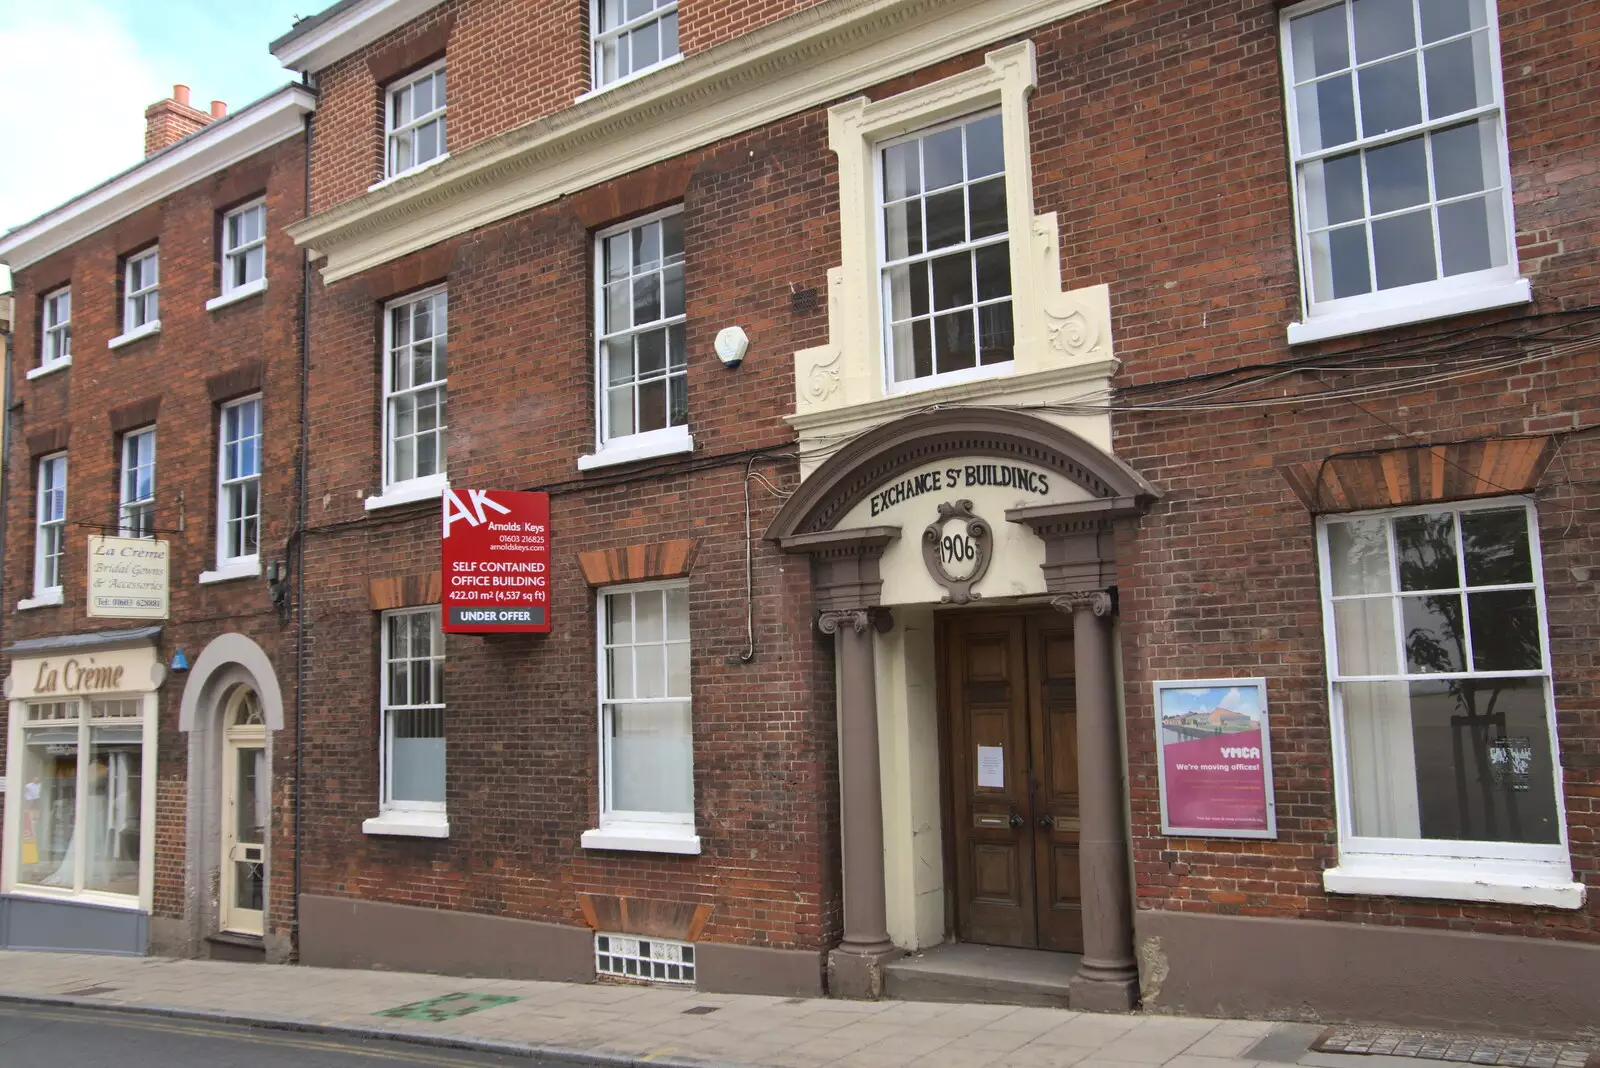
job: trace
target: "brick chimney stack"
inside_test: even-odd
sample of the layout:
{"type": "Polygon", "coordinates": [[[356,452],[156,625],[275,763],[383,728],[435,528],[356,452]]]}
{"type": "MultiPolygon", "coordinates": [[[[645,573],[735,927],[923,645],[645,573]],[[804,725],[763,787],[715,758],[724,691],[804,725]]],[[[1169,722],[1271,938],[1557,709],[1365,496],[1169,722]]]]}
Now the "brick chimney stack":
{"type": "Polygon", "coordinates": [[[145,153],[147,157],[203,127],[226,113],[226,106],[219,101],[212,102],[212,113],[209,115],[190,106],[190,91],[188,85],[174,85],[172,97],[150,105],[145,112],[146,122],[145,153]]]}

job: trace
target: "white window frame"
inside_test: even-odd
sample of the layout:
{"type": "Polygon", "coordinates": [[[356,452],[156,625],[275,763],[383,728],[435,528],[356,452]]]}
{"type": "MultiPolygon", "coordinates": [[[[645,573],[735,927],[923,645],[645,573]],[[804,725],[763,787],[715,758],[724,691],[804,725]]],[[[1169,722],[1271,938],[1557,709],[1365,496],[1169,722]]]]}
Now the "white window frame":
{"type": "MultiPolygon", "coordinates": [[[[1423,118],[1419,124],[1323,149],[1301,152],[1290,20],[1325,8],[1350,5],[1351,0],[1307,0],[1280,12],[1280,39],[1297,259],[1301,293],[1301,320],[1288,326],[1288,342],[1298,344],[1532,301],[1531,284],[1520,276],[1505,114],[1501,53],[1496,0],[1484,0],[1492,95],[1491,103],[1441,119],[1423,118]],[[1501,199],[1507,261],[1505,266],[1341,298],[1316,301],[1313,293],[1311,251],[1307,233],[1302,168],[1307,163],[1375,148],[1481,118],[1495,119],[1501,199]]],[[[1355,55],[1353,21],[1347,9],[1353,106],[1359,121],[1361,92],[1354,71],[1389,59],[1360,64],[1355,55]]],[[[1433,164],[1429,153],[1429,204],[1434,210],[1434,238],[1438,241],[1437,205],[1433,198],[1433,164]]],[[[1376,270],[1370,238],[1371,210],[1366,213],[1369,270],[1376,270]]],[[[1426,72],[1419,60],[1419,93],[1426,109],[1426,72]]],[[[1414,22],[1418,19],[1416,0],[1411,0],[1414,22]]],[[[1422,49],[1419,28],[1415,55],[1422,49]]]]}
{"type": "MultiPolygon", "coordinates": [[[[668,14],[677,15],[679,5],[677,0],[670,0],[655,7],[647,14],[625,21],[613,29],[602,31],[602,0],[590,0],[590,22],[591,94],[621,85],[682,60],[681,23],[677,32],[678,46],[672,54],[660,57],[653,63],[607,81],[603,75],[603,59],[605,45],[627,36],[653,22],[661,22],[668,14]]],[[[628,45],[630,60],[632,47],[630,41],[628,45]]],[[[624,4],[626,0],[613,0],[624,4]]]]}
{"type": "Polygon", "coordinates": [[[267,289],[266,237],[267,233],[266,200],[262,197],[239,206],[225,213],[222,220],[220,240],[221,248],[221,295],[207,302],[207,310],[213,310],[267,289]],[[230,222],[258,209],[261,213],[261,234],[259,238],[232,245],[229,240],[230,222]],[[241,260],[245,261],[248,274],[248,255],[257,248],[261,249],[261,272],[258,278],[234,282],[234,264],[241,260]]]}
{"type": "MultiPolygon", "coordinates": [[[[442,700],[422,704],[390,705],[389,668],[392,661],[389,643],[389,624],[392,619],[429,615],[433,623],[433,637],[437,644],[427,657],[407,656],[406,661],[446,662],[447,650],[441,624],[441,605],[386,610],[378,615],[379,720],[378,724],[379,816],[363,822],[365,834],[437,838],[448,837],[449,827],[446,802],[395,800],[391,798],[391,781],[393,730],[390,712],[437,709],[441,719],[447,715],[448,701],[442,700]]],[[[445,774],[448,783],[448,734],[447,730],[445,774]]]]}
{"type": "MultiPolygon", "coordinates": [[[[668,330],[686,325],[686,299],[684,314],[662,317],[643,325],[635,325],[608,331],[606,317],[605,241],[609,239],[670,217],[684,215],[681,203],[596,232],[594,238],[594,355],[596,452],[579,458],[578,468],[584,470],[693,451],[694,444],[687,417],[687,352],[683,372],[672,372],[669,356],[661,381],[666,385],[670,417],[671,379],[682,376],[684,382],[686,418],[683,424],[630,434],[612,435],[609,428],[608,381],[606,342],[655,330],[668,330]]],[[[636,409],[639,385],[636,374],[633,386],[636,409]]],[[[687,283],[687,257],[681,266],[687,283]]]]}
{"type": "MultiPolygon", "coordinates": [[[[446,414],[448,410],[449,388],[448,336],[449,332],[448,285],[444,284],[414,292],[388,302],[383,309],[380,432],[381,495],[366,498],[365,508],[371,510],[440,497],[448,486],[448,421],[442,419],[438,425],[438,470],[431,474],[396,480],[393,469],[392,410],[394,399],[399,396],[437,387],[443,390],[446,414]],[[393,333],[393,313],[437,296],[444,296],[444,332],[431,334],[430,339],[446,346],[445,375],[421,386],[413,385],[398,392],[394,390],[393,375],[394,342],[393,333]]],[[[416,344],[414,336],[408,345],[416,344]]]]}
{"type": "MultiPolygon", "coordinates": [[[[690,811],[684,814],[612,809],[608,738],[611,702],[607,686],[607,598],[613,595],[680,589],[688,593],[689,581],[682,579],[613,585],[596,589],[596,649],[598,724],[597,744],[599,795],[599,818],[597,828],[583,832],[581,843],[584,848],[690,854],[701,853],[701,839],[695,832],[693,746],[691,734],[690,811]]],[[[686,697],[627,698],[625,704],[671,703],[688,703],[693,724],[692,671],[692,617],[688,622],[691,663],[691,695],[686,697]]],[[[663,627],[671,626],[664,617],[663,627]]]]}
{"type": "Polygon", "coordinates": [[[385,89],[385,128],[384,183],[439,163],[448,158],[448,126],[447,117],[449,82],[446,59],[442,58],[396,80],[385,89]],[[420,116],[413,115],[411,119],[397,127],[394,122],[396,96],[421,82],[445,72],[445,102],[437,104],[432,110],[420,116]],[[403,169],[396,169],[397,145],[401,139],[410,137],[414,156],[416,131],[434,121],[439,123],[439,151],[433,156],[403,169]]]}
{"type": "MultiPolygon", "coordinates": [[[[1004,299],[1012,311],[1013,359],[1006,361],[960,369],[896,382],[893,373],[894,352],[889,271],[891,266],[919,262],[927,263],[931,274],[933,260],[949,255],[1005,243],[1010,253],[1028,237],[1013,232],[1009,202],[1013,186],[1009,173],[1012,161],[1005,157],[1002,172],[979,180],[988,182],[999,176],[1007,192],[1007,228],[1004,235],[994,235],[974,241],[970,240],[931,251],[924,247],[924,252],[890,262],[887,258],[887,231],[885,221],[883,156],[888,149],[993,115],[1005,121],[1001,108],[987,106],[895,136],[875,141],[872,147],[872,194],[876,241],[875,252],[875,283],[878,288],[878,324],[882,385],[885,396],[1011,375],[1016,368],[1017,328],[1017,304],[1016,255],[1010,256],[1011,276],[1010,294],[1004,299]]],[[[980,304],[974,282],[973,308],[980,304]]],[[[1002,130],[1002,152],[1009,148],[1002,130]]],[[[930,332],[935,317],[930,302],[930,332]]],[[[965,180],[962,187],[953,186],[935,192],[970,186],[965,180]]],[[[925,206],[928,193],[918,194],[925,206]]],[[[970,229],[970,212],[965,220],[970,229]]],[[[975,347],[981,341],[975,334],[975,347]]]]}
{"type": "Polygon", "coordinates": [[[63,586],[61,574],[66,556],[65,535],[69,465],[67,452],[62,451],[39,458],[37,469],[36,512],[33,596],[30,600],[35,604],[62,603],[63,586]],[[46,496],[58,494],[61,507],[58,515],[46,496]],[[52,561],[55,572],[51,576],[52,561]]]}
{"type": "MultiPolygon", "coordinates": [[[[1542,556],[1536,506],[1524,497],[1480,499],[1319,516],[1316,531],[1332,742],[1339,849],[1339,865],[1324,872],[1324,886],[1331,892],[1375,894],[1546,905],[1570,908],[1581,907],[1584,886],[1572,880],[1556,710],[1554,699],[1542,556]],[[1339,682],[1400,682],[1495,677],[1540,679],[1543,686],[1559,834],[1558,844],[1540,844],[1356,836],[1348,739],[1339,682]],[[1527,670],[1344,675],[1339,668],[1328,529],[1330,524],[1366,518],[1383,519],[1389,544],[1390,594],[1394,604],[1396,641],[1404,634],[1392,519],[1448,511],[1456,514],[1458,569],[1466,566],[1460,542],[1460,513],[1522,508],[1526,513],[1541,653],[1540,668],[1527,670]]],[[[1470,647],[1470,618],[1462,618],[1470,647]]],[[[1473,586],[1472,591],[1497,589],[1473,586]]],[[[1527,582],[1508,588],[1525,589],[1527,582]]]]}
{"type": "Polygon", "coordinates": [[[134,896],[78,887],[85,883],[86,855],[80,846],[74,857],[73,888],[19,883],[22,804],[7,805],[4,815],[3,851],[0,855],[0,893],[40,899],[75,901],[121,909],[150,911],[153,899],[157,779],[157,723],[155,694],[140,692],[127,692],[9,700],[8,773],[0,778],[10,798],[23,799],[25,786],[23,753],[29,706],[63,701],[78,704],[77,724],[79,728],[76,820],[83,817],[85,795],[89,789],[92,727],[100,724],[129,725],[132,717],[94,718],[93,704],[103,701],[140,701],[141,755],[141,830],[138,891],[134,896]]]}
{"type": "MultiPolygon", "coordinates": [[[[264,468],[262,449],[264,442],[264,406],[261,394],[253,394],[220,405],[218,413],[218,451],[216,571],[202,574],[201,582],[210,582],[260,575],[260,544],[262,533],[263,503],[261,481],[264,468]],[[249,405],[255,405],[256,470],[253,474],[229,476],[227,454],[230,443],[227,425],[229,412],[249,405]],[[257,486],[255,515],[257,552],[234,554],[229,552],[229,502],[235,491],[242,495],[244,486],[253,481],[257,486]]],[[[243,435],[232,442],[244,441],[243,435]]],[[[242,514],[239,523],[246,519],[242,514]]]]}
{"type": "Polygon", "coordinates": [[[120,341],[128,341],[160,330],[159,304],[159,247],[153,247],[126,259],[124,267],[123,331],[120,337],[111,342],[112,348],[120,341]],[[138,282],[134,281],[136,269],[140,276],[138,282]]]}
{"type": "Polygon", "coordinates": [[[40,360],[37,370],[43,371],[71,364],[71,286],[67,285],[50,292],[43,297],[41,308],[41,339],[40,360]]]}
{"type": "MultiPolygon", "coordinates": [[[[157,439],[155,426],[148,426],[124,433],[119,446],[118,484],[119,488],[119,537],[154,538],[154,512],[157,439]],[[130,474],[148,467],[150,493],[146,496],[130,497],[130,474]],[[130,523],[130,519],[142,512],[148,514],[149,533],[139,533],[141,523],[130,523]],[[139,455],[146,440],[148,444],[148,461],[139,455]]],[[[138,485],[136,477],[131,486],[138,485]]]]}

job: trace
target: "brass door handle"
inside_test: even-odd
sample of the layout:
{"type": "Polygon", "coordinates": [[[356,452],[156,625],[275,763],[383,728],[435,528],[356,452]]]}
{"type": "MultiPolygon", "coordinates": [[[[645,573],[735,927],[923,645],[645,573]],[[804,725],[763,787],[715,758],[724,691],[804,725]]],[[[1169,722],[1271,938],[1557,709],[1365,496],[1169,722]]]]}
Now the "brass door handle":
{"type": "Polygon", "coordinates": [[[1044,814],[1039,817],[1037,823],[1038,827],[1042,830],[1053,830],[1055,825],[1054,817],[1048,814],[1044,814]]]}
{"type": "Polygon", "coordinates": [[[1013,829],[1021,828],[1025,822],[1023,818],[1018,814],[1014,812],[1010,814],[1009,823],[1013,829]]]}

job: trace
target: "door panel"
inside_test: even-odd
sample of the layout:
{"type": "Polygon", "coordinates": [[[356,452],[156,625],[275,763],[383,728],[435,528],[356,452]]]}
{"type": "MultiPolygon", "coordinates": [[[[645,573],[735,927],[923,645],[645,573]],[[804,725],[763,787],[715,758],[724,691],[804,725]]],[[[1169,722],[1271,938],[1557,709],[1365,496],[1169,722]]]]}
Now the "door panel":
{"type": "Polygon", "coordinates": [[[1032,716],[1037,775],[1034,798],[1039,910],[1039,948],[1081,952],[1083,947],[1081,888],[1079,873],[1079,819],[1076,688],[1071,619],[1062,614],[1030,616],[1027,622],[1032,716]]]}
{"type": "Polygon", "coordinates": [[[992,616],[953,620],[946,631],[946,690],[949,697],[957,894],[957,927],[965,940],[997,945],[1031,947],[1036,942],[1034,850],[1028,820],[1028,751],[1026,671],[1021,618],[992,616]],[[980,753],[986,758],[980,785],[980,753]]]}
{"type": "Polygon", "coordinates": [[[954,850],[957,937],[965,942],[1082,952],[1082,936],[1074,662],[1070,619],[1053,613],[964,614],[941,619],[954,850]]]}

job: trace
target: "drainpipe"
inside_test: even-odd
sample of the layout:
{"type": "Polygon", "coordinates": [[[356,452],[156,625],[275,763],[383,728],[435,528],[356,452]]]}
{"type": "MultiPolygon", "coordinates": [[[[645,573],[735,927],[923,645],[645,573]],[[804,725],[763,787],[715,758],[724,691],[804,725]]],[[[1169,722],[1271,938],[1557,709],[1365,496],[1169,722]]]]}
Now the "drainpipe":
{"type": "MultiPolygon", "coordinates": [[[[305,633],[304,606],[305,538],[308,502],[308,431],[309,323],[312,268],[309,249],[303,252],[300,338],[300,436],[297,477],[298,489],[298,529],[295,541],[296,619],[295,659],[295,707],[294,868],[293,931],[295,954],[298,960],[301,941],[300,906],[302,867],[302,812],[303,786],[305,633]]],[[[311,161],[313,112],[304,115],[304,215],[309,217],[311,206],[311,161]]],[[[309,89],[313,88],[309,74],[302,73],[302,83],[309,89]]]]}
{"type": "MultiPolygon", "coordinates": [[[[0,502],[4,502],[4,507],[0,509],[0,594],[9,595],[9,591],[4,589],[3,572],[6,545],[7,515],[11,503],[8,487],[12,417],[9,410],[13,399],[10,393],[11,389],[13,324],[16,314],[14,285],[11,306],[5,329],[0,331],[0,350],[3,354],[4,376],[4,404],[0,408],[0,502]]],[[[0,610],[0,632],[3,632],[5,613],[0,610]]]]}

